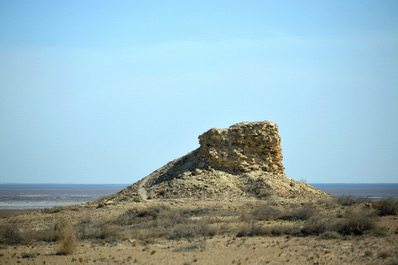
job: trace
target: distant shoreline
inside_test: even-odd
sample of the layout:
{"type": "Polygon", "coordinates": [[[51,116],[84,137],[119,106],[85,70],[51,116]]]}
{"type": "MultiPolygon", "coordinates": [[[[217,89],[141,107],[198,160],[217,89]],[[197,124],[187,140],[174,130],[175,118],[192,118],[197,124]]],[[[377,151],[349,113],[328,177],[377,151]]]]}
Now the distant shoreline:
{"type": "MultiPolygon", "coordinates": [[[[33,184],[0,184],[0,218],[4,216],[26,213],[30,211],[61,206],[73,205],[96,200],[108,195],[117,193],[130,185],[126,184],[40,184],[37,183],[33,184]]],[[[352,196],[356,198],[360,197],[364,197],[374,201],[390,197],[398,200],[398,183],[308,183],[313,187],[335,196],[348,195],[352,196]]]]}

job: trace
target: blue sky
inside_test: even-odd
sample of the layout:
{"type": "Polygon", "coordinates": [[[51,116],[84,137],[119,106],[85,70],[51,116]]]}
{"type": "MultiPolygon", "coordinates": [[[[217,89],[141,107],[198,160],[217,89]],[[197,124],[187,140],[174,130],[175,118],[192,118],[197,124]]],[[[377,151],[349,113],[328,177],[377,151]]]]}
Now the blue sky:
{"type": "Polygon", "coordinates": [[[342,183],[398,182],[398,11],[398,1],[335,0],[331,1],[47,1],[0,1],[0,183],[133,183],[170,161],[198,147],[198,135],[213,127],[225,128],[237,122],[271,120],[279,125],[287,177],[297,180],[305,179],[309,182],[342,183]]]}

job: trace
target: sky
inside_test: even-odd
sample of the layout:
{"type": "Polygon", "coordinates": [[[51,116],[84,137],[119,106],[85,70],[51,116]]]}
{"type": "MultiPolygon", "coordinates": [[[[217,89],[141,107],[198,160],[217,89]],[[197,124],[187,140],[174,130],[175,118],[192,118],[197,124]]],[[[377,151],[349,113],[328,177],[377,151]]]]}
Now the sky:
{"type": "Polygon", "coordinates": [[[199,147],[198,136],[211,128],[226,128],[238,122],[268,120],[278,124],[282,142],[285,172],[289,178],[315,183],[398,183],[398,1],[375,0],[253,1],[213,1],[104,1],[0,0],[0,183],[71,183],[132,184],[167,163],[199,147]]]}

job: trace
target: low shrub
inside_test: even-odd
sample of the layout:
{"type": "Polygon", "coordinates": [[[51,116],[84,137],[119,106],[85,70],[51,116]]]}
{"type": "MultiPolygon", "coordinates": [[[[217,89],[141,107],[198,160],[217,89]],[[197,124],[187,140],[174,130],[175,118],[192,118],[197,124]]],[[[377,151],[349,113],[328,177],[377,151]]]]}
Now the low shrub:
{"type": "Polygon", "coordinates": [[[115,225],[108,221],[106,221],[98,224],[96,224],[89,228],[86,232],[86,237],[90,239],[97,239],[104,240],[108,242],[112,242],[116,241],[120,239],[121,233],[122,230],[116,225],[115,225]]]}
{"type": "Polygon", "coordinates": [[[63,233],[65,229],[69,229],[71,228],[71,224],[66,219],[62,218],[58,219],[56,219],[54,223],[49,225],[47,228],[41,230],[35,231],[30,231],[30,239],[33,241],[39,241],[52,242],[59,241],[63,235],[63,233]]]}
{"type": "Polygon", "coordinates": [[[398,201],[393,199],[394,198],[389,198],[385,199],[378,201],[378,204],[372,204],[373,208],[374,208],[378,211],[378,215],[380,216],[393,215],[397,215],[398,211],[398,201]]]}
{"type": "Polygon", "coordinates": [[[251,234],[252,227],[247,223],[242,224],[244,225],[239,226],[239,229],[238,227],[236,237],[239,237],[252,236],[252,232],[251,234]]]}
{"type": "Polygon", "coordinates": [[[263,226],[254,222],[250,222],[252,223],[246,223],[242,225],[238,228],[236,236],[239,237],[243,237],[250,236],[248,237],[259,236],[270,236],[271,234],[271,229],[268,227],[263,226]]]}
{"type": "Polygon", "coordinates": [[[128,210],[123,214],[118,217],[118,223],[121,225],[130,225],[145,222],[151,221],[155,220],[161,211],[163,210],[162,207],[157,207],[153,206],[155,207],[149,207],[141,209],[134,208],[128,210]]]}
{"type": "Polygon", "coordinates": [[[37,255],[34,253],[22,252],[21,255],[22,258],[35,258],[37,255]]]}
{"type": "Polygon", "coordinates": [[[77,239],[74,233],[73,232],[71,227],[64,228],[61,234],[61,237],[59,241],[59,250],[57,254],[66,255],[71,254],[75,251],[77,240],[77,239]]]}
{"type": "Polygon", "coordinates": [[[168,210],[161,211],[157,217],[154,221],[154,226],[158,227],[169,228],[176,225],[181,224],[187,224],[193,222],[190,218],[182,216],[181,215],[180,211],[173,209],[166,209],[168,210]]]}
{"type": "Polygon", "coordinates": [[[319,235],[325,232],[329,229],[331,225],[329,223],[330,220],[325,219],[327,218],[322,218],[318,216],[314,216],[314,217],[308,219],[304,224],[301,230],[301,233],[305,235],[319,235]]]}
{"type": "Polygon", "coordinates": [[[373,230],[373,234],[376,236],[380,237],[384,237],[384,236],[388,235],[389,230],[388,227],[384,226],[378,226],[380,227],[375,227],[373,230]]]}
{"type": "Polygon", "coordinates": [[[180,211],[169,207],[163,206],[153,206],[141,209],[130,209],[118,217],[116,222],[120,225],[141,225],[144,227],[156,227],[160,226],[165,227],[169,227],[178,224],[190,222],[188,218],[181,215],[180,211]]]}
{"type": "Polygon", "coordinates": [[[297,226],[291,225],[276,225],[269,228],[270,234],[274,236],[285,235],[294,235],[299,234],[300,230],[297,226]]]}
{"type": "Polygon", "coordinates": [[[23,243],[23,239],[16,223],[11,223],[0,227],[0,243],[3,244],[10,245],[14,245],[23,243]]]}
{"type": "Polygon", "coordinates": [[[61,218],[62,219],[57,219],[54,223],[49,225],[50,226],[45,229],[44,229],[37,231],[31,231],[32,235],[32,239],[37,241],[54,242],[60,240],[62,236],[63,230],[69,227],[70,223],[65,219],[61,218]]]}
{"type": "Polygon", "coordinates": [[[320,238],[325,239],[337,239],[341,238],[341,235],[338,233],[334,231],[328,231],[321,233],[319,236],[320,238]]]}
{"type": "Polygon", "coordinates": [[[266,204],[260,204],[255,207],[255,208],[251,213],[255,220],[273,220],[277,219],[281,215],[281,211],[278,209],[266,204]]]}
{"type": "Polygon", "coordinates": [[[364,232],[369,231],[375,228],[375,224],[373,219],[370,213],[366,211],[347,211],[343,220],[338,223],[336,227],[338,232],[343,235],[362,235],[364,232]]]}
{"type": "Polygon", "coordinates": [[[285,220],[295,221],[296,220],[306,220],[313,216],[315,214],[316,210],[316,209],[314,206],[310,205],[305,205],[298,208],[291,210],[284,214],[279,217],[280,219],[285,220]]]}
{"type": "Polygon", "coordinates": [[[155,229],[152,228],[148,229],[135,229],[131,231],[132,235],[132,237],[137,239],[146,244],[151,243],[155,243],[158,238],[163,238],[167,236],[168,235],[168,231],[164,229],[155,229]]]}

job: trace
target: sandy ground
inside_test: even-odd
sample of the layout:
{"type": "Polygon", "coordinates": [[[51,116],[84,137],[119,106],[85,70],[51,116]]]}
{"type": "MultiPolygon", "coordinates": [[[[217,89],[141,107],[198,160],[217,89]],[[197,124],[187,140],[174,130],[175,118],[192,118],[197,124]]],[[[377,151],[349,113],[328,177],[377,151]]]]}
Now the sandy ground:
{"type": "Polygon", "coordinates": [[[218,236],[210,239],[193,241],[167,241],[145,246],[128,241],[112,244],[100,244],[80,243],[75,253],[65,256],[56,254],[57,245],[51,244],[10,247],[0,249],[0,264],[71,264],[75,263],[90,264],[398,264],[393,262],[398,257],[378,257],[384,251],[391,253],[396,250],[397,236],[388,239],[372,238],[348,240],[323,240],[315,237],[297,238],[287,238],[287,236],[275,237],[263,237],[241,238],[218,236]]]}
{"type": "MultiPolygon", "coordinates": [[[[147,245],[134,239],[122,239],[112,243],[101,241],[90,240],[79,241],[75,251],[68,255],[57,255],[59,245],[55,242],[33,242],[27,245],[6,245],[0,246],[0,264],[157,264],[179,264],[183,265],[192,264],[353,264],[398,264],[398,216],[380,217],[378,225],[388,227],[389,231],[386,236],[367,235],[363,236],[347,236],[337,239],[323,239],[318,236],[288,236],[236,237],[236,234],[220,234],[213,237],[196,237],[190,240],[175,240],[159,239],[147,245]]],[[[36,211],[32,212],[11,211],[0,213],[0,224],[12,222],[19,222],[27,226],[37,227],[44,223],[51,222],[60,217],[67,217],[73,223],[89,216],[95,221],[105,217],[117,216],[133,205],[139,205],[145,207],[158,203],[128,204],[100,208],[84,205],[72,206],[61,211],[46,213],[36,211]]],[[[224,202],[187,202],[172,201],[167,204],[173,207],[194,206],[219,207],[229,209],[242,207],[246,202],[230,201],[224,202]]]]}

